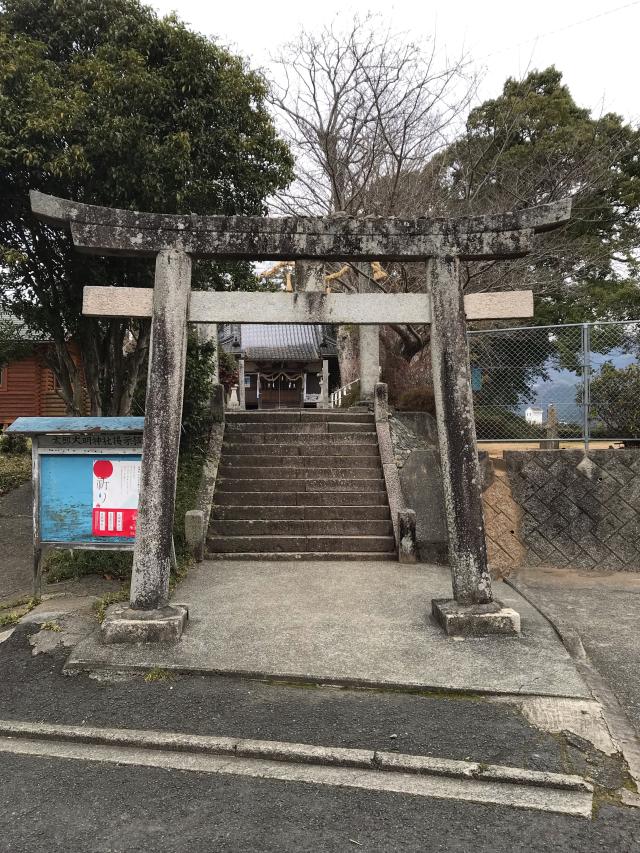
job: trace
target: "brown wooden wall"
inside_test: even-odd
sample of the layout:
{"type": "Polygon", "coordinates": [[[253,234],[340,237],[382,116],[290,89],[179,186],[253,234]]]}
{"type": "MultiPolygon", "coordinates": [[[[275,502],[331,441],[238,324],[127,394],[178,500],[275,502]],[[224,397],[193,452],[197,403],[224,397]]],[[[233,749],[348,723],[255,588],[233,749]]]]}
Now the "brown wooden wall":
{"type": "MultiPolygon", "coordinates": [[[[0,429],[10,425],[18,416],[63,416],[67,413],[64,401],[55,388],[55,378],[53,373],[45,364],[40,354],[35,353],[27,358],[9,363],[2,371],[0,390],[0,429]]],[[[70,350],[75,363],[79,362],[79,350],[72,344],[70,350]]]]}

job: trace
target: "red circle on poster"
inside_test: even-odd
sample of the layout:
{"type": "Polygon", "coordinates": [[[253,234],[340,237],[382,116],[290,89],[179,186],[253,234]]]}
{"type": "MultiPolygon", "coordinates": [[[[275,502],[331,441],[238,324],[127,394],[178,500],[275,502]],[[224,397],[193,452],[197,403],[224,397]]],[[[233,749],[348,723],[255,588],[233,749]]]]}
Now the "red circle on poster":
{"type": "Polygon", "coordinates": [[[107,460],[99,460],[94,463],[93,470],[95,476],[100,479],[107,479],[112,475],[113,471],[113,465],[111,461],[107,460]]]}

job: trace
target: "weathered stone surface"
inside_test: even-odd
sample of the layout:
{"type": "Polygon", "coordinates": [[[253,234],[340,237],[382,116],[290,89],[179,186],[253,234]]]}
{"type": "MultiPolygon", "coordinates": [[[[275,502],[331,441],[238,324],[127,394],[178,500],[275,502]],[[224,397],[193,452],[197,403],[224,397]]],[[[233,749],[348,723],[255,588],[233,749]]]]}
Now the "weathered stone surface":
{"type": "Polygon", "coordinates": [[[419,558],[426,562],[445,562],[447,551],[447,535],[444,511],[444,500],[442,480],[438,452],[433,448],[412,451],[403,466],[399,471],[399,477],[406,504],[416,512],[416,545],[419,558]]]}
{"type": "Polygon", "coordinates": [[[432,604],[432,614],[448,635],[461,636],[516,635],[520,633],[520,616],[514,609],[505,607],[499,602],[495,600],[489,603],[464,606],[452,599],[433,599],[432,604]]]}
{"type": "Polygon", "coordinates": [[[130,596],[131,608],[153,609],[164,606],[168,602],[169,579],[173,549],[172,536],[178,456],[179,450],[187,339],[186,321],[190,292],[191,260],[184,252],[170,250],[157,256],[154,295],[154,309],[144,430],[139,503],[130,596]]]}
{"type": "Polygon", "coordinates": [[[185,513],[185,538],[188,550],[198,562],[204,560],[204,547],[205,533],[204,512],[201,510],[190,510],[185,513]]]}
{"type": "Polygon", "coordinates": [[[75,246],[85,251],[121,254],[152,255],[178,245],[194,256],[233,260],[258,258],[280,260],[316,259],[335,260],[421,260],[427,257],[455,252],[462,259],[519,257],[529,252],[533,233],[555,228],[569,220],[571,208],[570,200],[496,216],[449,219],[405,219],[337,216],[322,218],[286,217],[282,218],[173,215],[134,212],[82,204],[32,191],[30,195],[33,213],[51,224],[70,226],[75,246]]]}
{"type": "Polygon", "coordinates": [[[374,415],[376,423],[388,421],[389,417],[388,392],[388,387],[387,383],[377,382],[374,391],[374,415]]]}
{"type": "Polygon", "coordinates": [[[243,411],[246,407],[245,371],[245,362],[243,357],[238,360],[238,390],[239,408],[243,411]]]}
{"type": "Polygon", "coordinates": [[[394,444],[397,443],[396,456],[403,450],[403,440],[411,441],[406,448],[408,452],[418,447],[433,446],[437,447],[438,442],[436,421],[434,416],[426,412],[395,411],[393,413],[392,431],[394,435],[394,444]],[[420,441],[420,445],[414,443],[420,441]],[[406,435],[406,440],[402,437],[406,435]]]}
{"type": "Polygon", "coordinates": [[[405,509],[398,513],[398,558],[400,563],[415,563],[417,559],[416,534],[416,514],[413,510],[405,509]]]}
{"type": "Polygon", "coordinates": [[[462,290],[459,278],[458,260],[432,258],[427,266],[429,292],[432,298],[431,350],[443,486],[449,557],[454,597],[461,605],[481,604],[492,600],[491,581],[488,569],[481,496],[481,478],[477,450],[468,350],[466,336],[462,290]]]}
{"type": "Polygon", "coordinates": [[[102,642],[108,644],[124,643],[128,644],[147,643],[173,643],[179,640],[183,632],[188,616],[188,610],[185,605],[175,604],[154,609],[140,610],[116,604],[109,608],[101,625],[100,634],[102,642]]]}
{"type": "MultiPolygon", "coordinates": [[[[431,319],[431,307],[428,295],[424,293],[387,294],[378,292],[370,294],[348,294],[316,292],[286,293],[248,293],[193,291],[187,316],[190,323],[204,324],[240,322],[251,316],[253,322],[275,324],[295,323],[328,324],[342,323],[356,325],[395,323],[429,323],[431,319]]],[[[152,288],[85,286],[83,296],[83,314],[90,316],[102,316],[147,318],[151,316],[153,295],[152,288]]],[[[492,298],[488,304],[483,304],[469,295],[464,298],[465,313],[468,320],[493,318],[531,317],[531,291],[512,291],[507,293],[491,294],[492,298]]]]}
{"type": "MultiPolygon", "coordinates": [[[[368,402],[373,401],[376,387],[380,380],[380,358],[379,325],[360,325],[358,329],[359,339],[359,384],[360,400],[368,402]]],[[[377,289],[370,276],[369,264],[357,263],[353,265],[359,274],[357,278],[357,286],[359,294],[367,294],[368,298],[376,296],[377,289]]]]}

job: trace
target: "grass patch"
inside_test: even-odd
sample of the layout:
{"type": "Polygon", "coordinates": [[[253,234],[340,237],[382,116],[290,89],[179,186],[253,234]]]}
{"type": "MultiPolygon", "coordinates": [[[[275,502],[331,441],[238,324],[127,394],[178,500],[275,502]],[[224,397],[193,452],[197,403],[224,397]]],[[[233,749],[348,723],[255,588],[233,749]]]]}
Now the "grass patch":
{"type": "Polygon", "coordinates": [[[0,629],[11,627],[17,624],[23,616],[24,616],[40,603],[40,599],[36,598],[24,598],[10,604],[2,606],[0,614],[0,629]]]}
{"type": "Polygon", "coordinates": [[[144,681],[148,683],[167,681],[172,680],[173,676],[169,670],[159,667],[153,667],[144,675],[144,681]]]}
{"type": "Polygon", "coordinates": [[[58,583],[65,580],[74,579],[91,574],[99,575],[106,578],[124,581],[130,577],[133,557],[132,552],[128,551],[119,552],[115,551],[52,550],[47,552],[44,562],[44,569],[48,583],[58,583]]]}
{"type": "MultiPolygon", "coordinates": [[[[93,574],[127,583],[131,575],[133,556],[132,552],[126,552],[90,550],[68,550],[49,550],[45,556],[43,569],[48,583],[56,583],[93,574]]],[[[184,516],[186,511],[193,508],[200,483],[205,457],[204,449],[195,448],[181,452],[179,461],[176,494],[176,505],[174,517],[174,537],[176,552],[177,569],[172,574],[169,588],[174,589],[176,582],[184,577],[191,562],[191,557],[187,550],[184,532],[184,516]]],[[[123,600],[121,597],[107,603],[123,600]]]]}
{"type": "Polygon", "coordinates": [[[122,588],[121,590],[105,594],[92,605],[100,624],[104,619],[107,609],[110,605],[124,601],[128,599],[129,593],[126,588],[122,588]]]}
{"type": "Polygon", "coordinates": [[[29,604],[33,600],[32,597],[27,595],[15,600],[4,603],[0,603],[0,611],[14,609],[29,604]]]}
{"type": "Polygon", "coordinates": [[[57,622],[53,621],[46,621],[40,624],[41,630],[45,630],[53,632],[61,632],[62,628],[57,622]]]}
{"type": "Polygon", "coordinates": [[[21,453],[17,454],[9,453],[0,453],[0,497],[22,484],[29,481],[31,477],[31,457],[30,453],[21,453]]]}

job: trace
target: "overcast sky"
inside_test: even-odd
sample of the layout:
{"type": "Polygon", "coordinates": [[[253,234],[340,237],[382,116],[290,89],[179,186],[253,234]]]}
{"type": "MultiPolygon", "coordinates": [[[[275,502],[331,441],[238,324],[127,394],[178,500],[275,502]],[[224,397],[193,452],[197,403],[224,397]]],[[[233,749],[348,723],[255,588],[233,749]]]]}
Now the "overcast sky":
{"type": "Polygon", "coordinates": [[[563,73],[564,78],[579,105],[591,108],[595,114],[605,111],[616,111],[634,122],[640,118],[640,0],[539,0],[502,2],[498,0],[387,0],[369,0],[359,3],[330,0],[237,0],[233,2],[212,2],[208,0],[155,0],[151,4],[162,14],[173,10],[194,29],[211,36],[248,58],[254,67],[267,67],[270,53],[277,52],[278,45],[294,38],[300,28],[317,29],[330,22],[339,14],[348,24],[355,13],[380,12],[396,31],[406,32],[412,40],[434,36],[440,52],[453,58],[465,50],[485,73],[479,94],[483,99],[495,96],[508,76],[520,77],[530,68],[542,68],[554,63],[563,73]]]}

